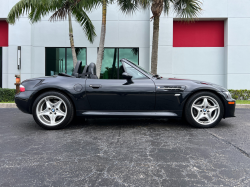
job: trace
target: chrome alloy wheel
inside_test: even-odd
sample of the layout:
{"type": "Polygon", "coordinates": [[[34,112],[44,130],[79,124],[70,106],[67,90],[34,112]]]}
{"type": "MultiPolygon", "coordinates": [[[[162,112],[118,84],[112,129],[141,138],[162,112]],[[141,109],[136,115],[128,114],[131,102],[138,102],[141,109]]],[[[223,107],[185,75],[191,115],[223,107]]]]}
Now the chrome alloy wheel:
{"type": "Polygon", "coordinates": [[[40,100],[36,107],[36,113],[38,118],[40,122],[48,126],[55,126],[61,123],[65,118],[67,114],[67,107],[64,101],[60,98],[56,96],[47,96],[40,100]]]}
{"type": "Polygon", "coordinates": [[[197,122],[202,125],[209,125],[216,121],[218,118],[220,114],[220,107],[218,103],[214,98],[207,96],[204,96],[197,98],[193,103],[191,108],[191,112],[193,119],[197,122]]]}

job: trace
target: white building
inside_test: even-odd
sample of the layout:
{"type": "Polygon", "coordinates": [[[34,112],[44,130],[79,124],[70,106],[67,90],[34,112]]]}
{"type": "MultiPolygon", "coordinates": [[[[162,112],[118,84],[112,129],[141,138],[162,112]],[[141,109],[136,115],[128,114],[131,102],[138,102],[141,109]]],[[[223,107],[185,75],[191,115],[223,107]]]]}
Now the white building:
{"type": "MultiPolygon", "coordinates": [[[[224,86],[230,89],[250,89],[250,0],[205,0],[202,7],[203,11],[198,22],[193,23],[189,25],[185,24],[179,24],[172,13],[167,16],[163,14],[160,20],[159,53],[158,64],[158,74],[165,77],[174,77],[208,81],[224,86]]],[[[26,16],[22,16],[14,25],[6,25],[5,20],[9,11],[19,0],[0,0],[0,56],[1,64],[0,85],[4,88],[14,88],[15,74],[21,74],[21,80],[47,75],[52,75],[61,71],[70,73],[73,67],[70,49],[65,49],[70,47],[68,32],[68,21],[48,22],[49,16],[42,18],[41,22],[31,25],[26,16]],[[18,58],[18,46],[21,46],[21,66],[19,70],[17,66],[18,58]]],[[[128,58],[136,62],[145,69],[150,69],[150,54],[151,56],[153,22],[150,21],[151,14],[150,10],[138,12],[132,16],[122,14],[116,5],[109,5],[107,11],[107,30],[105,46],[104,65],[102,69],[103,77],[108,76],[107,70],[106,66],[112,67],[115,48],[120,48],[116,52],[116,58],[128,58]],[[132,54],[132,47],[138,53],[132,54]]],[[[88,41],[78,23],[74,21],[73,25],[75,44],[76,47],[81,47],[81,53],[77,58],[85,63],[96,62],[101,25],[101,9],[96,9],[89,15],[95,27],[97,36],[93,44],[88,41]]]]}

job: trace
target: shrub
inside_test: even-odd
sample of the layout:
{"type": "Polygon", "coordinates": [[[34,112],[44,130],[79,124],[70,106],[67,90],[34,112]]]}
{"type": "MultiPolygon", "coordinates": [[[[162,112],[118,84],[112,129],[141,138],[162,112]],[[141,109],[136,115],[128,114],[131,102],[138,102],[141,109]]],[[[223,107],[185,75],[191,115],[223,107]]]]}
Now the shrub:
{"type": "Polygon", "coordinates": [[[14,102],[14,98],[16,93],[16,91],[17,90],[13,89],[0,88],[0,102],[14,102]]]}
{"type": "Polygon", "coordinates": [[[250,90],[229,90],[229,91],[234,99],[239,100],[250,100],[250,90]]]}

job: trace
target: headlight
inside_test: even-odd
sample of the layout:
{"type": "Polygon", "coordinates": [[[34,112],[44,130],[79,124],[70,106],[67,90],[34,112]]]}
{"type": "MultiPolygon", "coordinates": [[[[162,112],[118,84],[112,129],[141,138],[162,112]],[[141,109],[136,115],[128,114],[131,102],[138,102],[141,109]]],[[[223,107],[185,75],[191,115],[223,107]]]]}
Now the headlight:
{"type": "Polygon", "coordinates": [[[225,91],[227,92],[222,92],[226,99],[232,99],[232,97],[230,93],[231,92],[225,91]]]}

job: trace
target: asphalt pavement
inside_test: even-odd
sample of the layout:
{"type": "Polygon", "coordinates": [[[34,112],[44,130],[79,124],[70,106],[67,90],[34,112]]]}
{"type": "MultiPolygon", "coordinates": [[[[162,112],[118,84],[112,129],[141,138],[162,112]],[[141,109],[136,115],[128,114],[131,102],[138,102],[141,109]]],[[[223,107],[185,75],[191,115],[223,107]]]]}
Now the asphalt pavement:
{"type": "Polygon", "coordinates": [[[90,119],[76,118],[71,125],[62,130],[49,131],[41,129],[34,121],[32,116],[21,112],[17,109],[0,109],[0,186],[127,186],[168,186],[172,187],[177,186],[250,186],[250,109],[236,109],[236,117],[223,120],[216,128],[208,129],[202,129],[192,128],[184,121],[161,119],[90,119]]]}

